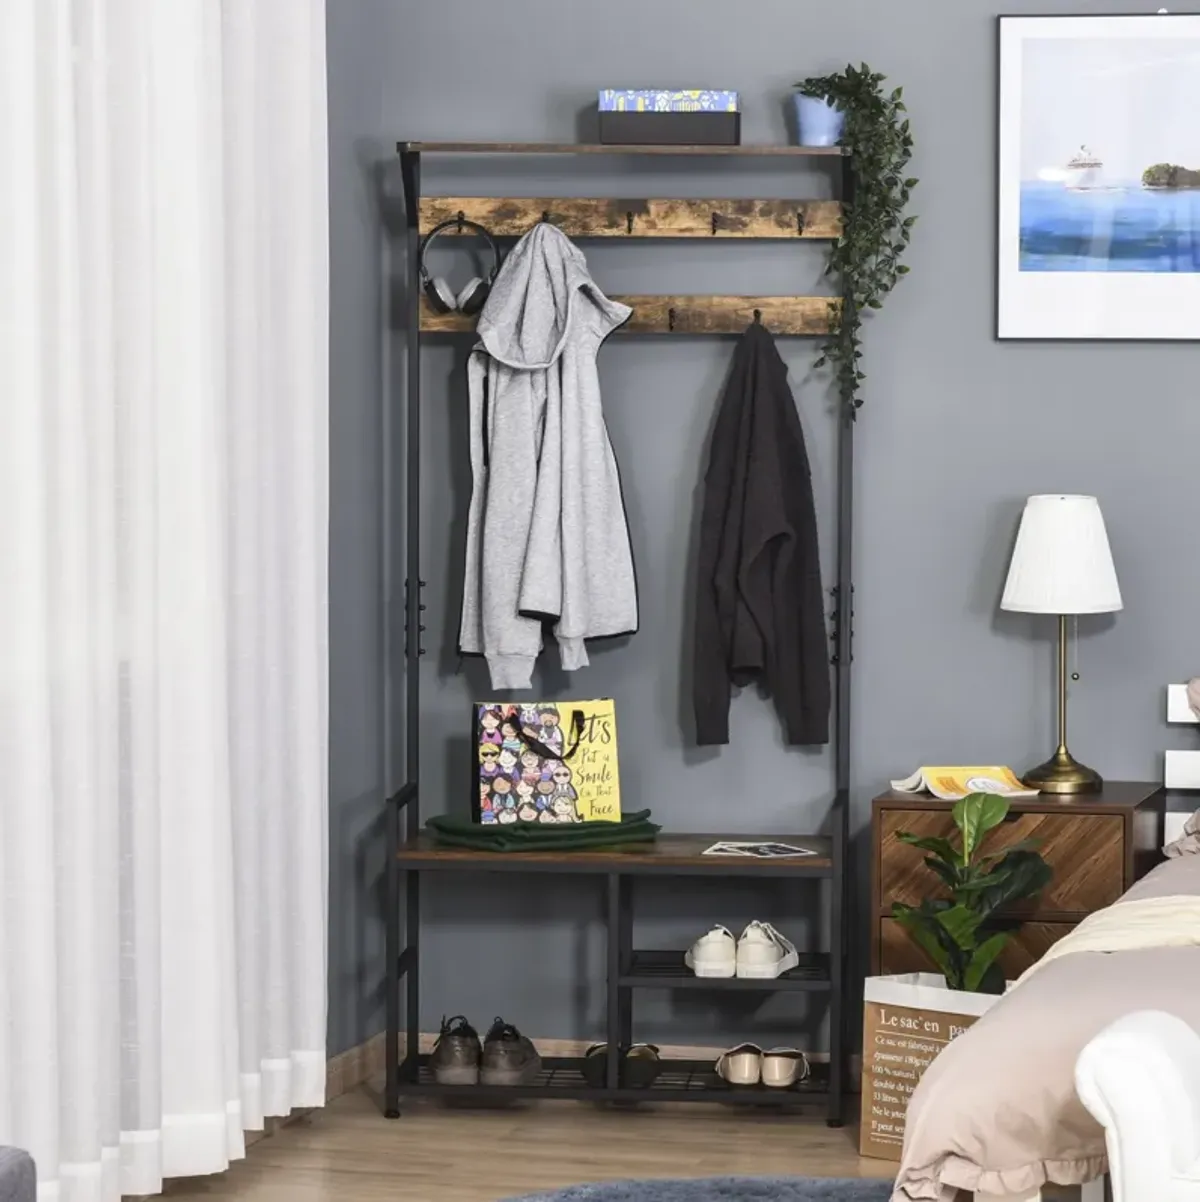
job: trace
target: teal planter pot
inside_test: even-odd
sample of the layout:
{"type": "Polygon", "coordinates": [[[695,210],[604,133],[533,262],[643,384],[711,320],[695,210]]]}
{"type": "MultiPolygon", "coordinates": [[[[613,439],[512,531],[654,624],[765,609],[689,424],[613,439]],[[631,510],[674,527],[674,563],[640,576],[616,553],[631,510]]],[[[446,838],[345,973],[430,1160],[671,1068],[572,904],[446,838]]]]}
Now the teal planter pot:
{"type": "Polygon", "coordinates": [[[793,98],[798,142],[804,146],[823,147],[836,145],[842,136],[844,124],[844,114],[824,99],[795,94],[793,98]]]}

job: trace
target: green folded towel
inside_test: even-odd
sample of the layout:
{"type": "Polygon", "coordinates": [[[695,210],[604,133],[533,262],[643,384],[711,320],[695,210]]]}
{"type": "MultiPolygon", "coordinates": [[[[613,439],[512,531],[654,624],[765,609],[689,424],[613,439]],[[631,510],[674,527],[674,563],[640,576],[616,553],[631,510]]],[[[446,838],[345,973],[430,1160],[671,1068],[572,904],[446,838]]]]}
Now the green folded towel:
{"type": "Polygon", "coordinates": [[[443,845],[496,852],[533,851],[559,852],[654,841],[661,827],[649,820],[649,809],[622,816],[619,822],[590,821],[566,824],[517,823],[485,825],[444,816],[431,817],[425,825],[437,842],[443,845]]]}

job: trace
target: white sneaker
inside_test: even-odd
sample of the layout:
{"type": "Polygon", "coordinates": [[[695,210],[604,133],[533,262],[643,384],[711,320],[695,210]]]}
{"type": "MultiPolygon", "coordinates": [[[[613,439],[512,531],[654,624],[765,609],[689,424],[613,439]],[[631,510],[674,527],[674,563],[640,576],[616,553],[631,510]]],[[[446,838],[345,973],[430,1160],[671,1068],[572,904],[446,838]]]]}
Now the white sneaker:
{"type": "Polygon", "coordinates": [[[716,978],[731,978],[736,975],[737,963],[736,943],[733,935],[727,928],[718,925],[713,927],[708,933],[696,941],[685,954],[685,965],[694,972],[695,977],[716,978]]]}
{"type": "Polygon", "coordinates": [[[740,978],[761,979],[773,979],[798,966],[798,954],[795,946],[768,923],[753,921],[746,928],[736,945],[736,976],[740,978]]]}

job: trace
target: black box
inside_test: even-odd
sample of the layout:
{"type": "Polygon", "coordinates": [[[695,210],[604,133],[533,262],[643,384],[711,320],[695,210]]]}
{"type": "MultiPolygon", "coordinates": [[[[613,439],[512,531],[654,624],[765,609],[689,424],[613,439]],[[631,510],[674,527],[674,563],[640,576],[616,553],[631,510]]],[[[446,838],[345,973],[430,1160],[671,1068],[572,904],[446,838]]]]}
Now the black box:
{"type": "Polygon", "coordinates": [[[740,112],[721,111],[660,112],[600,111],[599,116],[599,140],[602,144],[631,145],[701,145],[728,146],[740,144],[740,112]]]}

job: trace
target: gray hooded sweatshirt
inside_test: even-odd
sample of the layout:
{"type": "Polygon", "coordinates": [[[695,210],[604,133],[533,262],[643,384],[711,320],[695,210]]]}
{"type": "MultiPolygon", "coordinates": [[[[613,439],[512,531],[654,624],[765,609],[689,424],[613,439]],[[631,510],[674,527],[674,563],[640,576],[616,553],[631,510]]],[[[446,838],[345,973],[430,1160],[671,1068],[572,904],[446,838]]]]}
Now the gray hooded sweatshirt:
{"type": "Polygon", "coordinates": [[[630,543],[617,466],[603,418],[596,359],[602,341],[629,318],[630,309],[605,297],[589,276],[583,253],[554,226],[542,223],[525,235],[507,256],[478,321],[479,339],[468,365],[473,492],[469,512],[460,647],[464,653],[484,653],[495,689],[530,688],[534,662],[541,649],[543,621],[552,623],[565,670],[587,666],[586,639],[635,632],[638,621],[637,595],[630,543]]]}

